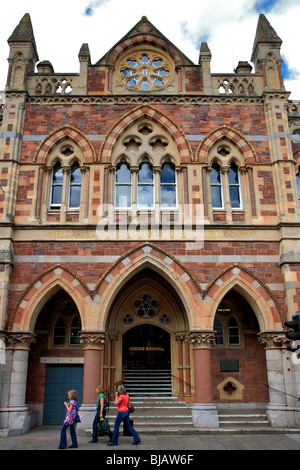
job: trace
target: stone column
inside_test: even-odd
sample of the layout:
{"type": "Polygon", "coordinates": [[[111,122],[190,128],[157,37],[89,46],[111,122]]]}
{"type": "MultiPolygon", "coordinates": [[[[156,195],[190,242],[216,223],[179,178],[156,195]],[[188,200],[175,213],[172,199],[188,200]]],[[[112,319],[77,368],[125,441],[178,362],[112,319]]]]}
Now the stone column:
{"type": "Polygon", "coordinates": [[[285,336],[285,332],[271,332],[261,332],[258,336],[259,341],[265,345],[269,395],[269,403],[267,407],[267,413],[271,426],[276,427],[294,427],[299,424],[299,412],[300,410],[296,384],[293,377],[293,366],[289,353],[286,348],[290,341],[285,336]]]}
{"type": "Polygon", "coordinates": [[[96,388],[98,385],[102,385],[102,370],[103,368],[102,364],[104,343],[108,340],[105,332],[81,332],[81,343],[83,347],[84,355],[83,391],[83,399],[79,411],[81,422],[77,425],[79,430],[83,430],[91,427],[96,409],[96,403],[97,397],[96,388]]]}
{"type": "Polygon", "coordinates": [[[195,403],[192,408],[192,413],[195,427],[204,428],[218,428],[219,426],[218,413],[215,405],[212,401],[212,386],[211,363],[211,348],[214,343],[214,331],[192,331],[187,335],[187,339],[193,348],[194,358],[194,370],[195,392],[195,403]]]}
{"type": "Polygon", "coordinates": [[[7,362],[7,382],[3,384],[3,390],[4,400],[1,396],[0,421],[0,428],[5,429],[6,435],[19,435],[26,432],[37,423],[32,423],[31,419],[35,413],[30,414],[25,402],[26,398],[27,371],[28,369],[28,359],[30,344],[35,341],[35,335],[29,332],[20,332],[18,333],[7,333],[6,338],[7,362]]]}

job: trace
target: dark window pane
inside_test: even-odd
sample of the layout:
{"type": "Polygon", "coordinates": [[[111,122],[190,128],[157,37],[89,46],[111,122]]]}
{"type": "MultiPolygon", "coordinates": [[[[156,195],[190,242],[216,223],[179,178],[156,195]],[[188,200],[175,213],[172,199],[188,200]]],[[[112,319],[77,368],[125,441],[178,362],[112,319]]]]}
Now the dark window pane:
{"type": "Polygon", "coordinates": [[[61,204],[62,194],[62,186],[53,186],[52,189],[52,196],[51,205],[59,205],[61,204]]]}
{"type": "Polygon", "coordinates": [[[221,187],[219,186],[212,186],[211,188],[212,206],[215,208],[221,208],[222,206],[221,187]]]}
{"type": "Polygon", "coordinates": [[[65,324],[62,318],[58,318],[58,319],[55,324],[53,332],[53,345],[63,345],[65,344],[65,340],[66,330],[65,324]]]}
{"type": "Polygon", "coordinates": [[[236,165],[232,164],[229,173],[228,177],[229,183],[230,184],[239,184],[238,171],[238,167],[237,169],[236,165]]]}
{"type": "Polygon", "coordinates": [[[56,163],[53,168],[53,177],[52,179],[53,183],[62,183],[63,181],[63,174],[60,163],[56,163]]]}
{"type": "Polygon", "coordinates": [[[231,206],[234,208],[239,208],[240,206],[240,201],[239,188],[236,186],[230,186],[230,198],[231,206]]]}
{"type": "Polygon", "coordinates": [[[161,176],[161,182],[162,184],[166,184],[175,183],[175,170],[174,165],[170,164],[164,164],[162,169],[161,176]]]}
{"type": "Polygon", "coordinates": [[[223,327],[221,322],[219,318],[217,317],[215,317],[214,323],[215,339],[215,343],[218,345],[222,345],[224,344],[224,340],[223,327]]]}
{"type": "Polygon", "coordinates": [[[69,207],[72,208],[78,208],[80,205],[81,186],[72,186],[70,189],[70,196],[69,207]]]}
{"type": "Polygon", "coordinates": [[[70,331],[69,344],[72,345],[79,345],[80,343],[80,338],[81,324],[80,320],[77,316],[76,318],[74,318],[71,324],[70,331]]]}
{"type": "Polygon", "coordinates": [[[220,170],[218,166],[219,165],[213,165],[212,169],[210,173],[210,180],[211,184],[220,184],[221,182],[220,170]]]}

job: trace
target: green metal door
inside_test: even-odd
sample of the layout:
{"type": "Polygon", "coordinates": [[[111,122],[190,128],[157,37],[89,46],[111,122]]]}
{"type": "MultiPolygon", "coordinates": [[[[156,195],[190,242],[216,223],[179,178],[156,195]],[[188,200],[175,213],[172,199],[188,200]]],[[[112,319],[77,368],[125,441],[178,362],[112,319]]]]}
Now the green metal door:
{"type": "Polygon", "coordinates": [[[82,402],[83,378],[83,366],[77,365],[47,365],[46,376],[46,382],[43,425],[55,425],[63,423],[66,414],[66,410],[64,403],[68,391],[74,389],[78,392],[78,408],[82,402]]]}

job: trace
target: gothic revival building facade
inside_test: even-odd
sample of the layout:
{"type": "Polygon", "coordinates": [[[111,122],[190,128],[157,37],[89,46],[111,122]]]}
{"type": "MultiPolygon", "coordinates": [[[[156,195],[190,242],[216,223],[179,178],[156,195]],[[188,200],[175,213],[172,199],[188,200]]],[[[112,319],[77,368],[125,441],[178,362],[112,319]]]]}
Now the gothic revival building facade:
{"type": "Polygon", "coordinates": [[[79,73],[56,74],[50,61],[39,61],[30,15],[26,14],[9,38],[9,65],[2,116],[0,143],[1,199],[0,318],[1,361],[0,368],[0,428],[8,432],[24,432],[36,423],[61,424],[61,417],[54,414],[69,387],[79,390],[82,429],[92,424],[96,385],[109,386],[122,379],[123,372],[152,369],[171,370],[171,394],[190,405],[195,428],[219,428],[219,411],[225,408],[265,408],[271,427],[299,426],[299,364],[287,347],[284,323],[300,309],[300,244],[299,227],[300,103],[291,102],[281,74],[281,40],[264,16],[260,14],[250,63],[241,60],[232,74],[210,72],[211,51],[206,43],[201,44],[198,65],[191,61],[144,17],[98,61],[92,65],[88,44],[83,44],[79,52],[79,73]]]}

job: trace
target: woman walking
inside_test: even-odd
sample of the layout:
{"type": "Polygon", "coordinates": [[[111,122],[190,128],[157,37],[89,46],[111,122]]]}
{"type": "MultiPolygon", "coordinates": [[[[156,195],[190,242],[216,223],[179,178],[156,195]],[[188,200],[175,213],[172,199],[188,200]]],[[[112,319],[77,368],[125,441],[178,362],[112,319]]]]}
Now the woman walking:
{"type": "MultiPolygon", "coordinates": [[[[98,395],[97,401],[96,402],[96,406],[97,410],[94,418],[92,432],[92,440],[89,442],[92,443],[98,442],[98,425],[100,421],[100,420],[105,419],[106,414],[105,403],[105,396],[103,391],[103,387],[99,385],[99,386],[96,387],[96,392],[98,395]]],[[[112,436],[112,432],[110,431],[108,433],[110,439],[112,436]]]]}
{"type": "Polygon", "coordinates": [[[126,389],[123,385],[119,385],[117,391],[115,395],[115,405],[117,406],[118,412],[115,420],[114,427],[114,432],[111,438],[111,441],[107,444],[110,446],[114,446],[118,445],[119,429],[121,422],[124,421],[132,435],[134,440],[132,444],[139,444],[141,441],[137,433],[133,427],[130,423],[129,416],[129,411],[128,407],[130,399],[129,395],[126,393],[126,389]]]}
{"type": "Polygon", "coordinates": [[[72,443],[71,448],[77,448],[78,446],[76,433],[75,422],[77,414],[77,404],[78,396],[76,390],[70,390],[67,395],[69,402],[70,403],[64,402],[64,404],[67,410],[66,416],[63,424],[61,430],[60,443],[58,449],[66,449],[67,445],[66,431],[69,425],[70,428],[70,432],[72,443]]]}

